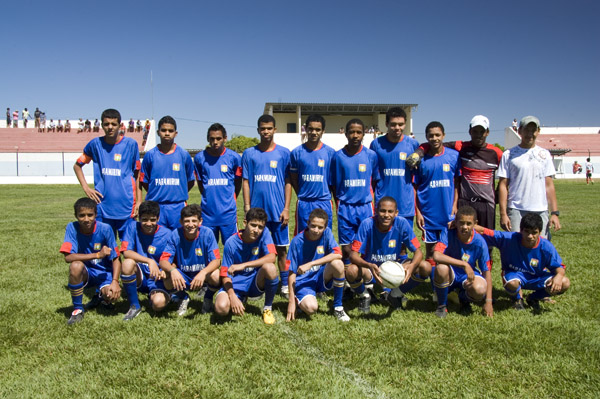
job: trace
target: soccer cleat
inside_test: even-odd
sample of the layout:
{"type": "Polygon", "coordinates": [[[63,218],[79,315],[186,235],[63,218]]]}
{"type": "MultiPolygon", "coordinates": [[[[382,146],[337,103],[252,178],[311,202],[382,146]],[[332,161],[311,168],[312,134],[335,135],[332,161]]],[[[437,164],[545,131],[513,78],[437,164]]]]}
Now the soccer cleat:
{"type": "Polygon", "coordinates": [[[184,298],[186,299],[182,299],[177,312],[179,316],[184,316],[187,312],[190,299],[189,297],[184,298]]]}
{"type": "Polygon", "coordinates": [[[207,289],[206,285],[205,285],[201,287],[201,288],[197,293],[197,297],[199,298],[203,298],[207,290],[207,289]]]}
{"type": "Polygon", "coordinates": [[[387,301],[393,309],[406,309],[406,305],[408,301],[408,299],[403,295],[399,296],[395,296],[390,293],[386,296],[387,301]]]}
{"type": "Polygon", "coordinates": [[[350,318],[343,309],[339,310],[334,310],[334,314],[339,321],[346,322],[350,321],[350,318]]]}
{"type": "Polygon", "coordinates": [[[114,309],[114,305],[111,303],[105,301],[99,293],[96,293],[88,303],[84,306],[85,310],[89,310],[94,309],[101,305],[104,309],[110,310],[114,309]]]}
{"type": "Polygon", "coordinates": [[[516,310],[520,311],[525,309],[525,307],[522,299],[520,298],[513,301],[513,308],[516,310]]]}
{"type": "Polygon", "coordinates": [[[359,302],[359,310],[365,314],[371,313],[370,312],[371,296],[369,295],[367,291],[365,291],[361,296],[359,302]]]}
{"type": "Polygon", "coordinates": [[[528,306],[530,307],[536,312],[541,310],[540,303],[540,301],[539,300],[532,297],[532,295],[529,295],[526,300],[528,306]]]}
{"type": "Polygon", "coordinates": [[[280,292],[282,296],[283,296],[287,299],[289,299],[289,287],[286,285],[282,285],[281,288],[280,292]]]}
{"type": "Polygon", "coordinates": [[[460,301],[459,313],[460,313],[464,315],[468,315],[472,313],[472,307],[470,302],[466,301],[460,301]]]}
{"type": "Polygon", "coordinates": [[[435,312],[435,315],[440,318],[446,318],[448,313],[447,308],[445,305],[440,305],[442,306],[438,306],[435,312]]]}
{"type": "Polygon", "coordinates": [[[129,310],[128,311],[125,315],[123,319],[123,321],[130,321],[132,320],[140,314],[142,310],[140,306],[140,308],[136,308],[135,306],[130,306],[129,310]]]}
{"type": "Polygon", "coordinates": [[[202,306],[201,313],[204,314],[210,313],[212,312],[213,304],[213,298],[204,298],[202,306]]]}
{"type": "Polygon", "coordinates": [[[276,324],[275,323],[275,318],[271,310],[272,309],[266,309],[264,310],[263,311],[263,322],[268,325],[276,324]]]}
{"type": "Polygon", "coordinates": [[[81,309],[75,309],[72,313],[70,317],[67,322],[68,325],[72,325],[78,323],[82,321],[84,317],[84,311],[81,309]]]}

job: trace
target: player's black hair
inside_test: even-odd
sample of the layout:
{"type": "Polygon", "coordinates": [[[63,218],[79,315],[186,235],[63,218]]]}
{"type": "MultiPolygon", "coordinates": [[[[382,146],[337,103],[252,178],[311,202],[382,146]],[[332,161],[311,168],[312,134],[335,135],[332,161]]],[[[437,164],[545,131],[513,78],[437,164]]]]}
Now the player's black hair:
{"type": "Polygon", "coordinates": [[[139,213],[140,217],[143,215],[147,215],[159,217],[160,215],[160,208],[158,203],[154,201],[145,201],[140,205],[138,214],[139,213]]]}
{"type": "Polygon", "coordinates": [[[257,126],[260,127],[261,123],[272,123],[274,127],[276,126],[276,122],[274,117],[271,115],[265,114],[260,116],[257,122],[257,126]]]}
{"type": "Polygon", "coordinates": [[[201,206],[198,204],[192,204],[185,206],[181,211],[180,216],[181,220],[185,219],[185,218],[193,216],[197,216],[199,220],[200,219],[202,218],[201,213],[201,206]]]}
{"type": "Polygon", "coordinates": [[[309,123],[312,122],[317,122],[321,123],[322,126],[322,130],[325,131],[326,122],[323,116],[319,114],[312,114],[307,117],[307,118],[305,122],[305,125],[308,130],[309,123]]]}
{"type": "Polygon", "coordinates": [[[119,111],[115,109],[107,109],[102,112],[101,117],[101,121],[103,122],[105,118],[117,119],[119,124],[121,123],[121,115],[119,111]]]}
{"type": "Polygon", "coordinates": [[[319,218],[324,220],[325,221],[325,225],[327,226],[329,219],[328,214],[324,210],[320,208],[315,208],[309,215],[309,219],[308,217],[309,224],[315,218],[319,218]]]}
{"type": "Polygon", "coordinates": [[[214,123],[208,128],[207,133],[207,141],[209,137],[209,133],[212,131],[220,131],[223,133],[223,137],[226,138],[227,138],[227,133],[225,128],[222,124],[218,123],[214,123]]]}
{"type": "Polygon", "coordinates": [[[402,108],[398,107],[391,107],[386,113],[386,124],[388,124],[391,118],[402,117],[406,120],[407,118],[406,112],[402,108]]]}
{"type": "Polygon", "coordinates": [[[361,125],[364,133],[365,126],[362,120],[357,118],[355,118],[348,121],[345,128],[345,133],[348,134],[351,125],[353,124],[357,124],[361,125]]]}
{"type": "Polygon", "coordinates": [[[473,216],[475,221],[477,221],[477,214],[474,208],[468,205],[464,205],[459,208],[455,217],[455,220],[457,220],[462,216],[473,216]]]}
{"type": "Polygon", "coordinates": [[[427,134],[431,128],[440,128],[443,134],[444,133],[445,135],[445,130],[443,125],[440,122],[436,121],[432,121],[426,126],[425,130],[425,134],[427,134]]]}
{"type": "Polygon", "coordinates": [[[590,157],[589,157],[586,159],[588,163],[589,161],[590,163],[590,157]]]}
{"type": "Polygon", "coordinates": [[[261,208],[255,207],[257,208],[252,208],[247,211],[245,218],[246,222],[249,222],[253,220],[257,220],[262,222],[265,223],[267,222],[267,215],[265,211],[261,208]]]}
{"type": "Polygon", "coordinates": [[[158,123],[158,130],[160,130],[161,126],[166,123],[167,124],[171,124],[174,126],[175,130],[177,130],[177,126],[176,122],[174,118],[168,115],[161,118],[158,123]]]}
{"type": "Polygon", "coordinates": [[[88,209],[93,209],[95,214],[97,213],[97,205],[95,201],[87,197],[82,197],[77,200],[74,205],[74,212],[76,217],[78,213],[81,209],[85,208],[88,209]]]}
{"type": "Polygon", "coordinates": [[[385,196],[381,198],[377,204],[377,209],[379,209],[380,204],[382,204],[384,202],[388,202],[393,203],[396,208],[397,208],[397,202],[393,197],[389,196],[385,196]]]}
{"type": "Polygon", "coordinates": [[[520,230],[521,232],[527,229],[532,230],[537,229],[541,233],[543,226],[543,221],[540,215],[536,213],[526,213],[522,218],[520,224],[520,230]]]}

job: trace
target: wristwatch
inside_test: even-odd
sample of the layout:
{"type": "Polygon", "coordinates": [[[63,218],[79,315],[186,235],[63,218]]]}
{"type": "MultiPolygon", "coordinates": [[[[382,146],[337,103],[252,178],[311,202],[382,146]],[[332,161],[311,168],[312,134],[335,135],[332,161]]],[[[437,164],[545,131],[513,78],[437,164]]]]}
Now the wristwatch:
{"type": "Polygon", "coordinates": [[[558,211],[552,211],[551,214],[552,215],[560,216],[560,211],[556,210],[558,211]]]}

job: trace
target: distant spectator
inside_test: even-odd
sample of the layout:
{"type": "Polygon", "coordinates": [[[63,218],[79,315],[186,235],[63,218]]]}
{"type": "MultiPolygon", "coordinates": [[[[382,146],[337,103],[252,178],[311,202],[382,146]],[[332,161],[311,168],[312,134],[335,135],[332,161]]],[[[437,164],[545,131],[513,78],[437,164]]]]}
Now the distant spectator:
{"type": "Polygon", "coordinates": [[[119,130],[119,134],[122,135],[124,135],[126,131],[126,127],[124,122],[121,122],[119,130]]]}
{"type": "Polygon", "coordinates": [[[338,133],[341,134],[345,134],[345,130],[344,127],[340,127],[338,133]]]}
{"type": "Polygon", "coordinates": [[[99,132],[100,130],[100,123],[98,119],[95,119],[93,128],[93,132],[99,132]]]}
{"type": "Polygon", "coordinates": [[[78,133],[80,133],[84,131],[85,124],[83,120],[81,119],[83,118],[79,118],[78,125],[78,133]]]}
{"type": "Polygon", "coordinates": [[[27,128],[28,119],[30,119],[30,114],[26,107],[25,109],[24,107],[24,111],[23,109],[22,114],[23,124],[24,128],[27,128]]]}
{"type": "Polygon", "coordinates": [[[91,132],[92,130],[91,125],[91,121],[89,119],[86,119],[85,123],[84,121],[84,132],[91,132]]]}
{"type": "Polygon", "coordinates": [[[131,134],[132,133],[134,132],[135,124],[135,123],[132,118],[131,118],[128,124],[128,130],[131,134]]]}
{"type": "Polygon", "coordinates": [[[577,163],[579,162],[577,160],[573,162],[572,169],[572,173],[575,174],[580,174],[582,171],[582,165],[577,163]]]}
{"type": "Polygon", "coordinates": [[[61,121],[62,120],[58,120],[57,127],[57,132],[62,132],[64,131],[64,127],[61,121]]]}
{"type": "Polygon", "coordinates": [[[71,130],[71,125],[69,120],[67,119],[65,122],[64,131],[66,132],[70,132],[71,130]]]}
{"type": "Polygon", "coordinates": [[[140,120],[138,119],[136,123],[136,132],[141,132],[142,130],[142,124],[140,120]]]}
{"type": "Polygon", "coordinates": [[[40,119],[40,126],[38,130],[38,131],[45,132],[46,128],[46,116],[44,112],[41,112],[40,119]]]}
{"type": "Polygon", "coordinates": [[[40,124],[41,112],[36,106],[36,110],[34,112],[35,123],[34,127],[39,129],[40,128],[40,124]]]}
{"type": "Polygon", "coordinates": [[[593,186],[594,182],[592,178],[592,175],[594,171],[594,168],[592,163],[590,157],[588,157],[585,164],[586,172],[586,184],[590,184],[590,181],[593,186]]]}
{"type": "Polygon", "coordinates": [[[411,132],[409,136],[414,139],[415,139],[415,136],[413,132],[411,132]]]}
{"type": "Polygon", "coordinates": [[[48,132],[55,132],[56,130],[56,125],[52,118],[48,124],[48,132]]]}
{"type": "Polygon", "coordinates": [[[518,123],[516,118],[515,118],[512,123],[512,128],[516,133],[518,130],[518,123]]]}
{"type": "Polygon", "coordinates": [[[19,115],[19,111],[18,110],[14,110],[16,111],[13,111],[13,128],[17,128],[18,126],[19,115]]]}
{"type": "Polygon", "coordinates": [[[7,108],[6,115],[6,126],[7,128],[10,127],[11,123],[11,113],[10,108],[7,108]]]}
{"type": "Polygon", "coordinates": [[[146,121],[144,127],[144,138],[146,138],[150,130],[151,124],[149,120],[150,119],[146,119],[146,121]]]}

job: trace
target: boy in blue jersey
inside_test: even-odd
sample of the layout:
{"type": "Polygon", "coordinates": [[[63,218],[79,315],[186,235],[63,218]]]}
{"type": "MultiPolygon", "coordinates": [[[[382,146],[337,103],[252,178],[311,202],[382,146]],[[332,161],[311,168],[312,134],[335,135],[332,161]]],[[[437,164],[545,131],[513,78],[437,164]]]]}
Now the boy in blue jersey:
{"type": "Polygon", "coordinates": [[[182,298],[177,315],[182,316],[186,314],[190,299],[188,294],[183,292],[189,290],[200,290],[206,281],[208,287],[205,294],[201,313],[211,312],[214,294],[220,286],[219,269],[221,258],[218,245],[211,230],[201,225],[202,221],[200,204],[192,204],[184,207],[181,211],[181,227],[172,231],[160,259],[159,265],[166,273],[166,279],[157,283],[158,288],[164,287],[169,291],[175,290],[178,296],[182,298]]]}
{"type": "Polygon", "coordinates": [[[448,223],[453,220],[453,216],[456,212],[457,195],[455,181],[459,178],[460,168],[460,161],[457,151],[443,147],[443,140],[445,136],[444,127],[439,121],[429,122],[425,130],[429,148],[421,163],[421,167],[415,172],[414,181],[417,202],[416,219],[418,227],[424,232],[426,247],[426,260],[434,267],[433,252],[435,244],[439,241],[446,242],[447,238],[448,223]]]}
{"type": "Polygon", "coordinates": [[[110,226],[96,220],[97,212],[96,202],[89,198],[81,198],[74,203],[75,216],[77,221],[70,223],[66,228],[64,241],[59,251],[64,254],[65,260],[69,265],[69,273],[68,288],[71,293],[71,297],[74,309],[67,323],[71,325],[82,321],[84,316],[83,297],[83,290],[85,286],[98,287],[104,300],[113,303],[119,298],[121,289],[118,282],[121,269],[118,251],[114,235],[110,226]]]}
{"type": "Polygon", "coordinates": [[[477,220],[477,214],[474,208],[466,205],[458,209],[454,223],[456,227],[448,231],[447,241],[439,241],[434,248],[433,258],[437,263],[434,274],[434,285],[437,296],[438,305],[435,314],[444,319],[447,315],[447,300],[448,292],[458,288],[462,313],[470,313],[471,309],[470,303],[484,300],[483,311],[488,317],[493,317],[493,308],[491,266],[488,248],[484,238],[474,230],[477,220]]]}
{"type": "Polygon", "coordinates": [[[273,140],[276,131],[275,120],[272,115],[262,115],[258,120],[258,131],[260,138],[260,142],[257,146],[246,149],[242,156],[244,211],[246,212],[252,207],[258,207],[264,209],[268,216],[267,227],[271,234],[277,250],[279,268],[282,286],[281,292],[284,296],[288,296],[288,273],[287,250],[289,243],[289,233],[288,229],[289,215],[289,207],[291,199],[291,187],[289,166],[290,160],[290,151],[285,147],[277,146],[273,140]]]}
{"type": "Polygon", "coordinates": [[[202,198],[201,202],[202,210],[203,225],[212,230],[218,243],[220,237],[223,245],[227,239],[237,232],[237,197],[241,189],[242,177],[241,156],[226,147],[227,135],[226,129],[220,123],[215,123],[208,128],[207,137],[209,147],[195,156],[194,160],[197,176],[198,185],[202,198]]]}
{"type": "Polygon", "coordinates": [[[181,226],[179,221],[181,209],[185,206],[189,197],[188,193],[195,183],[194,164],[188,152],[175,144],[174,139],[178,135],[176,121],[170,116],[164,116],[158,122],[158,132],[161,142],[145,154],[142,163],[140,177],[140,186],[147,191],[146,200],[159,202],[160,208],[160,217],[159,224],[169,229],[173,230],[181,226]]]}
{"type": "Polygon", "coordinates": [[[297,147],[291,152],[290,169],[291,184],[297,194],[298,200],[296,208],[296,222],[294,235],[306,229],[310,213],[315,209],[324,209],[328,216],[328,227],[332,229],[332,210],[330,186],[330,164],[336,150],[322,143],[321,139],[325,129],[325,119],[320,115],[314,114],[308,116],[305,123],[307,142],[297,147]]]}
{"type": "Polygon", "coordinates": [[[258,297],[265,293],[265,298],[263,310],[263,320],[266,325],[274,324],[275,320],[272,310],[272,304],[276,293],[279,280],[277,267],[275,266],[276,250],[269,230],[266,226],[268,218],[267,214],[262,208],[251,208],[246,214],[244,222],[244,229],[231,237],[225,242],[223,261],[220,273],[223,285],[216,298],[215,305],[215,313],[220,316],[227,316],[230,312],[235,315],[243,316],[245,308],[243,302],[249,297],[258,297]]]}
{"type": "Polygon", "coordinates": [[[139,222],[130,225],[121,242],[121,252],[125,256],[122,264],[121,279],[124,289],[128,296],[130,307],[123,320],[130,321],[142,312],[138,297],[138,292],[148,294],[154,311],[161,311],[169,301],[168,292],[158,287],[156,282],[166,277],[165,273],[159,268],[158,264],[172,231],[159,224],[160,206],[156,201],[144,201],[139,208],[139,222]]]}
{"type": "Polygon", "coordinates": [[[87,197],[93,199],[98,205],[97,220],[108,224],[112,227],[114,234],[121,238],[127,229],[127,225],[133,223],[140,203],[141,193],[138,187],[139,179],[140,160],[137,142],[130,138],[119,135],[119,127],[122,119],[119,111],[112,109],[107,109],[101,115],[102,126],[105,136],[92,139],[84,148],[83,153],[74,164],[74,172],[87,197]],[[94,174],[94,190],[88,186],[82,167],[93,160],[94,174]]]}
{"type": "Polygon", "coordinates": [[[345,322],[350,320],[343,307],[342,302],[345,281],[344,266],[340,249],[333,236],[331,229],[327,227],[329,217],[324,210],[317,208],[310,212],[307,229],[301,232],[292,239],[290,250],[289,301],[286,321],[295,320],[296,306],[309,316],[315,313],[318,309],[316,294],[333,289],[334,293],[334,314],[338,320],[345,322]]]}
{"type": "Polygon", "coordinates": [[[346,124],[345,133],[348,143],[344,148],[336,152],[333,158],[331,166],[331,180],[333,193],[337,203],[338,225],[338,239],[343,251],[343,258],[347,261],[350,255],[352,243],[362,221],[373,216],[373,202],[372,190],[379,181],[379,174],[377,162],[377,155],[372,151],[362,146],[362,142],[364,135],[364,123],[359,119],[352,119],[346,124]]]}
{"type": "Polygon", "coordinates": [[[399,261],[405,269],[406,275],[403,284],[386,294],[386,298],[393,308],[404,307],[406,302],[404,295],[426,279],[431,272],[431,266],[424,261],[419,242],[415,236],[412,228],[404,218],[399,217],[396,200],[391,197],[383,197],[378,204],[376,216],[365,219],[361,224],[352,245],[352,251],[350,257],[351,264],[347,266],[346,277],[351,287],[360,296],[359,310],[365,313],[370,313],[371,294],[364,288],[375,283],[382,284],[379,274],[379,266],[386,261],[399,261]],[[413,258],[409,259],[402,249],[403,245],[413,253],[413,258]]]}
{"type": "Polygon", "coordinates": [[[520,224],[520,232],[504,232],[487,229],[480,226],[475,226],[476,231],[482,234],[489,245],[497,247],[500,251],[504,287],[513,300],[513,307],[518,310],[524,310],[524,304],[521,295],[521,289],[534,290],[527,298],[527,304],[536,311],[540,308],[539,302],[550,296],[559,295],[567,291],[570,286],[570,281],[565,275],[565,267],[560,256],[552,243],[541,236],[543,225],[542,217],[536,213],[529,213],[522,217],[520,224]]]}

